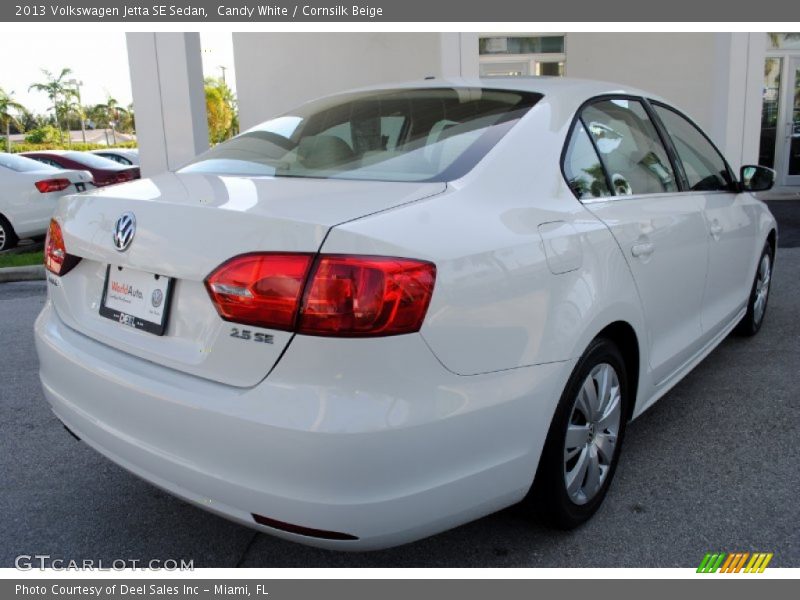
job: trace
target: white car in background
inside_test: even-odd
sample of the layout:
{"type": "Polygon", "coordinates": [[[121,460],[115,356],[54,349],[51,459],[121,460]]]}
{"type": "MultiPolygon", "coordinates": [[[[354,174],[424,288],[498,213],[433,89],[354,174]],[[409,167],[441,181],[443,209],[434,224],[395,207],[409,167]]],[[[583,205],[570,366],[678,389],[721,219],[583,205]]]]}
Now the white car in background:
{"type": "Polygon", "coordinates": [[[764,321],[777,236],[776,223],[766,206],[750,193],[771,187],[775,173],[752,165],[735,174],[707,136],[678,110],[647,92],[612,84],[558,78],[423,82],[357,91],[316,100],[220,144],[178,171],[69,198],[58,207],[46,246],[49,298],[35,326],[43,392],[58,417],[87,444],[142,478],[215,513],[286,539],[337,549],[373,549],[404,543],[450,528],[519,502],[555,527],[574,528],[596,512],[612,480],[627,424],[658,400],[734,330],[753,336],[764,321]]]}
{"type": "Polygon", "coordinates": [[[57,169],[25,157],[6,153],[0,153],[0,251],[13,248],[21,238],[45,236],[58,199],[69,193],[82,192],[93,183],[91,173],[83,171],[57,169]]]}
{"type": "Polygon", "coordinates": [[[126,166],[140,166],[138,148],[109,148],[89,151],[92,153],[126,166]]]}

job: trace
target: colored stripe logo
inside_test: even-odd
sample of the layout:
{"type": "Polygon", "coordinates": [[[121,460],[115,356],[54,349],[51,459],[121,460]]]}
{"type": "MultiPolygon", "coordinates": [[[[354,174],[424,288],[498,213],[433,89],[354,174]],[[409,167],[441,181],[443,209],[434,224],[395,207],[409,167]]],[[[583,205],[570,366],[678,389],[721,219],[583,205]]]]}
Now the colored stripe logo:
{"type": "Polygon", "coordinates": [[[723,553],[706,553],[697,569],[696,573],[713,573],[717,572],[722,573],[763,573],[767,567],[773,556],[773,553],[758,553],[736,552],[731,554],[723,553]]]}

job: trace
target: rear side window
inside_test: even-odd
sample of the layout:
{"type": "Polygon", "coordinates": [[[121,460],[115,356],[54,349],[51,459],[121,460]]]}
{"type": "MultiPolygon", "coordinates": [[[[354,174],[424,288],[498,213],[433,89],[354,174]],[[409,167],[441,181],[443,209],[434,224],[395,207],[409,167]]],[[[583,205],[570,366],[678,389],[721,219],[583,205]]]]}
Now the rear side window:
{"type": "Polygon", "coordinates": [[[70,151],[62,153],[65,159],[71,160],[87,166],[91,168],[104,169],[116,169],[119,165],[113,161],[95,154],[70,151]]]}
{"type": "Polygon", "coordinates": [[[587,199],[610,196],[605,174],[601,163],[587,132],[582,123],[578,121],[574,127],[564,159],[564,174],[570,188],[578,199],[587,199]]]}
{"type": "Polygon", "coordinates": [[[648,194],[674,192],[678,189],[675,176],[668,155],[654,125],[641,102],[633,99],[611,99],[599,101],[588,106],[581,112],[581,119],[592,137],[599,152],[601,160],[609,175],[615,195],[648,194]]]}
{"type": "Polygon", "coordinates": [[[713,145],[695,125],[673,110],[661,105],[654,105],[654,109],[664,126],[673,142],[677,154],[684,171],[690,190],[701,191],[731,190],[733,180],[725,161],[713,145]]]}
{"type": "Polygon", "coordinates": [[[498,141],[543,96],[530,92],[471,87],[446,87],[440,88],[394,89],[344,94],[311,102],[288,114],[266,122],[208,151],[179,171],[235,175],[239,174],[285,177],[327,178],[390,181],[448,181],[462,176],[474,167],[498,141]]]}

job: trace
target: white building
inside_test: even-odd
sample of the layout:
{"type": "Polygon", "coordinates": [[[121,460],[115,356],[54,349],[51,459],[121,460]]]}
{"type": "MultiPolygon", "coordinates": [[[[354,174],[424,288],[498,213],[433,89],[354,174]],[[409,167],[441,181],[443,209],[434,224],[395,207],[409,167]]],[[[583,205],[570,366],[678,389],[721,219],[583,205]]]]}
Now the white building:
{"type": "MultiPolygon", "coordinates": [[[[539,33],[240,33],[232,35],[242,130],[312,98],[353,87],[404,80],[454,76],[562,75],[613,81],[646,89],[666,98],[695,118],[717,143],[736,168],[743,163],[759,163],[776,168],[779,185],[800,185],[800,33],[595,33],[537,34],[539,33]]],[[[145,174],[176,167],[207,147],[199,35],[191,33],[128,33],[129,56],[138,134],[145,174]]]]}

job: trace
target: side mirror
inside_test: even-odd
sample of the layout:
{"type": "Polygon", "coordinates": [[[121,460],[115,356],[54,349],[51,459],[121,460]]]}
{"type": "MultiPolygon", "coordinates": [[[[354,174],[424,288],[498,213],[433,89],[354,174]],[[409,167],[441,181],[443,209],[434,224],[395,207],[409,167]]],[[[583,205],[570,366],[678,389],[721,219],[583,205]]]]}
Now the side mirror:
{"type": "Polygon", "coordinates": [[[774,170],[763,166],[746,165],[741,167],[740,174],[741,187],[743,191],[755,192],[766,191],[772,188],[775,182],[776,174],[774,170]]]}

